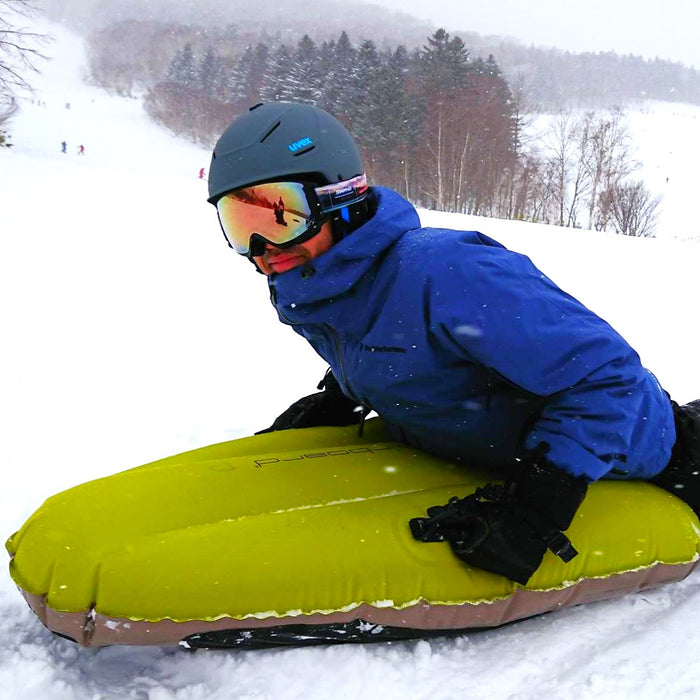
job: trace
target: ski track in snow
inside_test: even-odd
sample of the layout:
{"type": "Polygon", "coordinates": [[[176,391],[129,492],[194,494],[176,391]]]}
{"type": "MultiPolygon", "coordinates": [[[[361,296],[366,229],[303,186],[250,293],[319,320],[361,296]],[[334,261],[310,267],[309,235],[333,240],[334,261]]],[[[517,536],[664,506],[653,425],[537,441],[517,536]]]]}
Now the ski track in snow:
{"type": "MultiPolygon", "coordinates": [[[[268,424],[289,403],[312,390],[325,368],[300,338],[277,322],[263,279],[225,247],[197,172],[208,165],[208,151],[177,139],[148,121],[138,100],[117,98],[82,83],[83,51],[78,39],[54,26],[54,58],[37,81],[38,94],[24,102],[12,130],[16,147],[0,151],[0,313],[5,341],[0,348],[0,465],[10,481],[2,493],[0,521],[7,537],[52,493],[80,482],[198,446],[245,435],[268,424]]],[[[565,610],[507,626],[457,637],[389,644],[243,652],[117,647],[86,651],[47,632],[29,611],[6,574],[0,582],[0,698],[66,700],[172,700],[360,698],[634,698],[697,697],[700,633],[693,614],[700,602],[700,573],[680,583],[645,593],[565,610]]],[[[699,107],[652,104],[630,115],[649,187],[667,192],[658,240],[632,240],[605,234],[423,211],[422,218],[430,225],[478,229],[531,256],[547,274],[601,314],[627,336],[668,390],[681,402],[700,397],[696,277],[700,268],[700,245],[671,239],[700,238],[694,214],[699,107]]]]}

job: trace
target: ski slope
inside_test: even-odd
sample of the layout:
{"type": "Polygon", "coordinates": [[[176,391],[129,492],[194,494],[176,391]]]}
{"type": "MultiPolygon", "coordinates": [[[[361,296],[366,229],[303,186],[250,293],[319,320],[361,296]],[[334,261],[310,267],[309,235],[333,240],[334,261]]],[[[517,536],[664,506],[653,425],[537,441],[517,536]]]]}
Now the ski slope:
{"type": "MultiPolygon", "coordinates": [[[[246,435],[265,426],[295,399],[314,390],[326,367],[300,338],[277,322],[263,277],[226,247],[197,171],[208,166],[209,152],[177,139],[148,120],[138,101],[113,97],[82,83],[84,60],[79,40],[59,28],[52,29],[57,39],[33,100],[25,100],[12,128],[14,149],[0,149],[0,466],[7,482],[0,495],[0,528],[8,537],[49,495],[78,483],[201,445],[246,435]]],[[[242,652],[198,652],[153,648],[82,649],[45,631],[26,607],[7,574],[0,577],[0,700],[97,700],[362,699],[542,698],[692,698],[700,685],[699,573],[679,584],[609,602],[593,604],[457,638],[395,644],[242,652]]],[[[700,397],[698,294],[700,243],[677,240],[679,226],[698,229],[693,217],[697,130],[697,107],[653,105],[634,122],[649,172],[659,171],[656,185],[670,191],[658,240],[638,240],[597,233],[423,211],[425,224],[478,229],[527,254],[553,279],[621,330],[679,403],[700,397]],[[668,144],[682,128],[693,136],[682,152],[668,144]]]]}

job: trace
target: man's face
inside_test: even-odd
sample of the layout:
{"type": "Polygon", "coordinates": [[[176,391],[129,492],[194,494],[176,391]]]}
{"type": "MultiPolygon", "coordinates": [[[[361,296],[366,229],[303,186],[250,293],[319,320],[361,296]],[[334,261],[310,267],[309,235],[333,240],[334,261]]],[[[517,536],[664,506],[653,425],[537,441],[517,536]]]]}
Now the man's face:
{"type": "Polygon", "coordinates": [[[305,264],[328,250],[333,244],[332,230],[330,222],[326,222],[321,228],[318,234],[305,242],[282,249],[276,247],[271,244],[267,244],[264,254],[253,258],[256,265],[261,272],[268,276],[273,273],[282,273],[305,264]]]}

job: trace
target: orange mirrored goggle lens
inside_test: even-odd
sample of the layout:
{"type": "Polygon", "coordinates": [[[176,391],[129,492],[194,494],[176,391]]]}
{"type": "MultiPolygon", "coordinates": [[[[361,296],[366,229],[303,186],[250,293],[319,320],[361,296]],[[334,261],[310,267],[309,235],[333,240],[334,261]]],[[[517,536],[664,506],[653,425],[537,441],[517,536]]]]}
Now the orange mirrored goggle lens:
{"type": "Polygon", "coordinates": [[[252,235],[257,234],[273,245],[283,245],[296,239],[308,229],[312,214],[311,207],[304,189],[303,183],[293,182],[273,182],[240,189],[226,194],[216,204],[220,222],[226,238],[237,253],[247,255],[250,249],[250,240],[252,235]]]}
{"type": "Polygon", "coordinates": [[[294,244],[295,240],[302,237],[313,226],[319,222],[319,217],[360,201],[366,197],[368,189],[367,179],[364,173],[351,179],[327,185],[315,187],[311,184],[299,182],[271,182],[235,190],[221,197],[216,204],[220,222],[228,243],[240,254],[249,256],[252,236],[263,240],[273,245],[283,247],[294,244]]]}

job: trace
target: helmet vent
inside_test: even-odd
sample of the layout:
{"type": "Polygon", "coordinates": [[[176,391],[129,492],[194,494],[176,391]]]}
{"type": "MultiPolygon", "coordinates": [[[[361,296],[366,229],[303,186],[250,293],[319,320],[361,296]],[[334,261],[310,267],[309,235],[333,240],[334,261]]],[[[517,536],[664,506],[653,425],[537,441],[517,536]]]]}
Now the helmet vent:
{"type": "Polygon", "coordinates": [[[262,138],[261,137],[260,143],[263,143],[277,128],[281,125],[281,121],[278,121],[266,132],[262,138]]]}
{"type": "Polygon", "coordinates": [[[311,144],[306,147],[293,153],[294,157],[307,153],[312,150],[316,147],[314,144],[311,144]]]}

